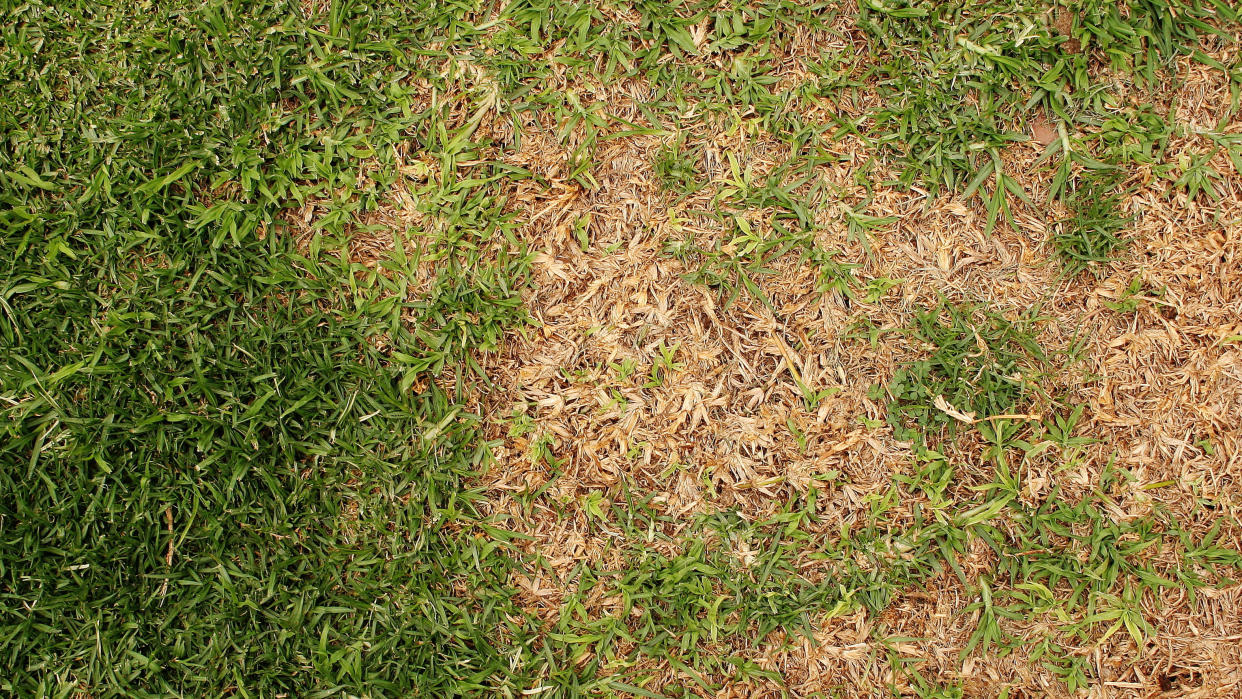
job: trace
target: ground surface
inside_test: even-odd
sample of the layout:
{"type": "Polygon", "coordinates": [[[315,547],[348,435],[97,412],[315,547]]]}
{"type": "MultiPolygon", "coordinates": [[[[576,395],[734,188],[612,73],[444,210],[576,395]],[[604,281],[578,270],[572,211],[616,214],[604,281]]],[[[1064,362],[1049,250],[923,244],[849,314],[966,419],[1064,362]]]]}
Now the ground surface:
{"type": "Polygon", "coordinates": [[[713,696],[1242,696],[1242,233],[1242,45],[1236,8],[1225,2],[560,3],[525,0],[506,3],[323,3],[4,6],[0,309],[0,625],[1,689],[19,695],[713,696]]]}

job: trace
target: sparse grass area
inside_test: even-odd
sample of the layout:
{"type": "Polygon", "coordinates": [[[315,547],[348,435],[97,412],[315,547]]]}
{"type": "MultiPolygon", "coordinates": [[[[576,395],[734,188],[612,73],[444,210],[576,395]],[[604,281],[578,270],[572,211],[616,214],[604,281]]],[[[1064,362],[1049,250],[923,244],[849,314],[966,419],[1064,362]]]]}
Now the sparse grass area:
{"type": "Polygon", "coordinates": [[[743,3],[403,2],[374,7],[352,3],[0,3],[0,659],[0,691],[21,696],[986,696],[1097,691],[1227,691],[1236,651],[1242,498],[1231,470],[1239,454],[1236,293],[1242,140],[1236,119],[1242,75],[1236,7],[1213,1],[743,3]]]}

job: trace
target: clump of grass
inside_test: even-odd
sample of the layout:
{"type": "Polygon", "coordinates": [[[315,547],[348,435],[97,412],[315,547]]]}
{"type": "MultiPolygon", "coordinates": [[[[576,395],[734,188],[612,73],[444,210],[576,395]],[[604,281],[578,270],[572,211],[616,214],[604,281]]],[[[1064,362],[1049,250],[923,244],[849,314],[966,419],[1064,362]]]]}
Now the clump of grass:
{"type": "Polygon", "coordinates": [[[650,536],[659,536],[670,517],[650,507],[649,501],[625,497],[612,509],[613,525],[627,534],[625,564],[619,570],[582,566],[578,587],[567,599],[549,643],[567,657],[582,657],[591,673],[606,668],[613,679],[596,680],[606,687],[621,681],[625,687],[644,686],[645,677],[624,675],[624,670],[641,658],[667,659],[695,683],[712,692],[725,680],[744,681],[753,677],[780,678],[757,667],[702,649],[742,642],[780,630],[809,635],[818,617],[849,612],[862,604],[886,606],[893,589],[911,577],[883,577],[866,568],[888,558],[889,543],[874,541],[860,544],[851,540],[838,547],[824,542],[826,551],[818,557],[827,565],[828,559],[849,569],[848,579],[806,576],[797,559],[811,541],[807,530],[816,519],[815,491],[791,500],[773,518],[752,524],[729,510],[698,518],[680,540],[679,553],[668,556],[651,551],[650,536]],[[603,597],[619,600],[619,613],[590,615],[582,602],[603,597]],[[623,643],[630,651],[622,657],[615,652],[623,643]]]}
{"type": "Polygon", "coordinates": [[[1121,235],[1133,219],[1122,213],[1127,194],[1123,184],[1123,175],[1113,170],[1090,170],[1073,186],[1064,200],[1071,216],[1062,222],[1053,240],[1056,252],[1061,257],[1067,273],[1076,274],[1097,263],[1111,259],[1127,245],[1121,235]]]}
{"type": "Polygon", "coordinates": [[[1226,36],[1216,24],[1237,22],[1237,10],[1223,2],[1198,2],[1182,0],[1087,0],[1083,2],[1058,2],[1058,32],[1072,42],[1070,48],[1084,54],[1097,50],[1105,56],[1113,69],[1130,73],[1148,86],[1155,81],[1159,70],[1169,68],[1178,55],[1193,55],[1203,38],[1214,34],[1226,36]]]}
{"type": "Polygon", "coordinates": [[[930,355],[897,369],[889,385],[888,421],[899,434],[907,438],[919,436],[925,431],[956,425],[957,419],[935,404],[940,398],[951,407],[980,420],[1012,412],[1026,400],[1038,393],[1037,382],[1046,358],[1035,337],[1039,319],[1033,310],[1015,320],[973,305],[957,305],[942,301],[936,307],[917,313],[910,333],[917,340],[927,345],[930,355]]]}
{"type": "Polygon", "coordinates": [[[653,169],[661,184],[666,190],[682,195],[692,194],[702,188],[707,183],[702,181],[699,168],[700,154],[686,147],[683,139],[679,138],[668,144],[663,145],[655,152],[652,163],[653,169]]]}
{"type": "Polygon", "coordinates": [[[995,152],[1026,137],[1012,127],[1017,109],[1026,98],[1014,86],[1037,83],[1044,69],[1038,47],[1052,42],[1049,36],[1030,21],[1034,8],[1022,1],[978,4],[957,2],[942,3],[913,0],[894,3],[862,2],[857,23],[871,38],[876,50],[888,60],[877,70],[877,88],[884,100],[873,112],[869,132],[879,144],[900,157],[905,167],[900,178],[904,184],[920,183],[935,192],[961,190],[986,166],[990,166],[995,152]]]}

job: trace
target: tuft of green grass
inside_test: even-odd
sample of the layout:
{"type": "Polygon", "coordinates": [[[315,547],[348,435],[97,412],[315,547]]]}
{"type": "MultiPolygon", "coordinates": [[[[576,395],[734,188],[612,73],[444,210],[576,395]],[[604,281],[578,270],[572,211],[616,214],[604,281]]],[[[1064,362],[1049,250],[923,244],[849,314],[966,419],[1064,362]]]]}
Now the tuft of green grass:
{"type": "Polygon", "coordinates": [[[898,368],[889,385],[888,421],[902,438],[913,438],[927,431],[953,427],[959,421],[935,403],[941,398],[951,407],[978,420],[1013,412],[1038,393],[1038,380],[1047,359],[1035,336],[1040,319],[1034,309],[1014,320],[970,304],[958,305],[943,301],[935,307],[917,313],[909,331],[914,339],[928,347],[928,356],[898,368]]]}
{"type": "Polygon", "coordinates": [[[1093,264],[1110,260],[1127,245],[1121,235],[1133,219],[1122,213],[1128,191],[1123,186],[1122,175],[1114,170],[1092,170],[1084,174],[1066,196],[1065,201],[1071,216],[1063,221],[1053,240],[1055,250],[1062,260],[1068,274],[1077,274],[1093,264]]]}
{"type": "Polygon", "coordinates": [[[705,185],[698,176],[700,156],[695,152],[686,148],[683,137],[658,149],[653,157],[653,170],[664,187],[669,191],[684,195],[694,193],[705,185]]]}
{"type": "MultiPolygon", "coordinates": [[[[625,670],[640,658],[667,659],[692,682],[712,692],[726,680],[743,681],[757,677],[780,679],[726,653],[704,652],[707,648],[723,648],[780,630],[810,633],[812,622],[822,614],[837,614],[854,607],[849,589],[832,578],[816,580],[802,573],[794,558],[809,538],[803,528],[814,519],[814,494],[790,503],[770,520],[751,524],[731,511],[696,518],[691,531],[678,540],[680,552],[670,556],[658,554],[648,546],[655,537],[667,539],[663,532],[671,517],[651,507],[650,502],[622,492],[611,511],[612,525],[624,532],[625,566],[616,570],[583,565],[575,573],[577,588],[567,599],[548,641],[559,656],[582,659],[588,677],[604,669],[611,678],[594,680],[596,686],[621,681],[628,686],[642,686],[647,681],[642,675],[612,673],[625,670]],[[617,600],[617,613],[592,615],[583,604],[602,598],[617,600]],[[620,646],[631,649],[624,655],[617,653],[620,646]]],[[[553,673],[557,688],[567,686],[569,668],[553,673]]]]}

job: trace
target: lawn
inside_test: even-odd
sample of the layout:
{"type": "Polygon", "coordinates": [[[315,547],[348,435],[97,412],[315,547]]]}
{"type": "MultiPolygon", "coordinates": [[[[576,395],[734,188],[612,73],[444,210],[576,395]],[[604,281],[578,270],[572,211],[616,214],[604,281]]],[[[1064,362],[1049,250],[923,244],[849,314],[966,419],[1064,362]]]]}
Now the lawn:
{"type": "Polygon", "coordinates": [[[1224,0],[599,2],[97,2],[0,2],[0,667],[0,692],[17,696],[833,697],[1242,696],[1242,9],[1224,0]]]}

